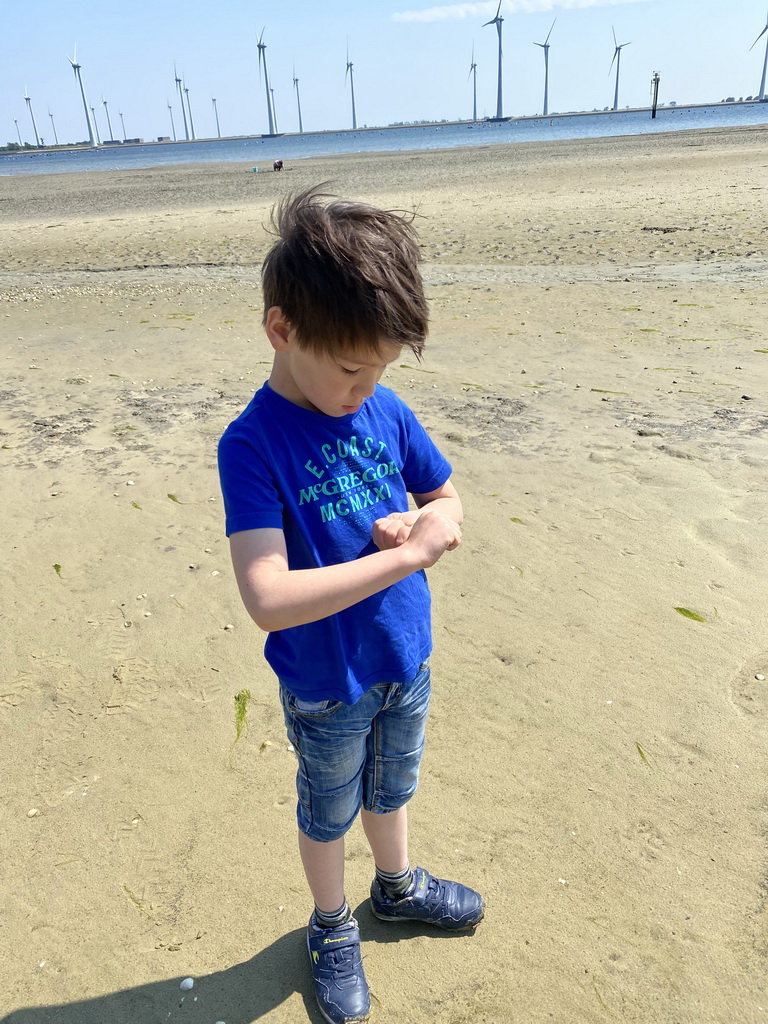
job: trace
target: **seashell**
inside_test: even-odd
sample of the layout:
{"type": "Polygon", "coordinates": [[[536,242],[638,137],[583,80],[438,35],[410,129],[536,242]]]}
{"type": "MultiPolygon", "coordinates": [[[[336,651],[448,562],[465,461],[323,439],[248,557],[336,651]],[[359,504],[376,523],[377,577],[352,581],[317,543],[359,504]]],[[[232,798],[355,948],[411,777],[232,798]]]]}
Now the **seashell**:
{"type": "Polygon", "coordinates": [[[192,989],[194,985],[194,980],[190,977],[183,979],[179,986],[182,991],[188,991],[192,989]]]}

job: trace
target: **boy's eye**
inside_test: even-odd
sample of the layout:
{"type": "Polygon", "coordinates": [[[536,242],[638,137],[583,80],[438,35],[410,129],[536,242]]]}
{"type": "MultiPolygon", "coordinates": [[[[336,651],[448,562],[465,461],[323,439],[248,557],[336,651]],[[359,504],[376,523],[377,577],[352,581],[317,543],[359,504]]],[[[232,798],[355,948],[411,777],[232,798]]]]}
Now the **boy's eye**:
{"type": "Polygon", "coordinates": [[[356,370],[349,369],[343,366],[341,366],[341,368],[344,374],[350,375],[354,375],[360,371],[356,370]]]}

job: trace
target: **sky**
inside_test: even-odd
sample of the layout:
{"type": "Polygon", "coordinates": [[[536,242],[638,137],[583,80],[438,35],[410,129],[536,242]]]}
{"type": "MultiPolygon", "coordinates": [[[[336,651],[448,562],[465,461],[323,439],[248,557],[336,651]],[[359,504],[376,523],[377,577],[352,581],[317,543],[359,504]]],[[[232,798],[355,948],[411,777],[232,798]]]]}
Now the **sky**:
{"type": "MultiPolygon", "coordinates": [[[[472,117],[471,62],[476,63],[478,117],[496,115],[498,37],[495,25],[482,25],[496,16],[498,1],[433,4],[426,0],[286,0],[264,3],[230,0],[219,4],[189,0],[78,1],[74,6],[55,0],[30,0],[3,6],[4,53],[0,69],[0,143],[35,140],[27,94],[40,137],[53,144],[53,127],[61,143],[88,138],[80,93],[68,58],[76,52],[89,105],[95,108],[100,137],[109,138],[108,112],[114,137],[146,138],[171,135],[170,102],[178,138],[185,137],[181,109],[174,85],[174,63],[187,88],[196,138],[215,137],[214,96],[222,135],[262,134],[268,131],[266,99],[259,71],[257,41],[262,32],[278,127],[281,132],[298,131],[297,78],[304,131],[350,129],[352,116],[347,61],[352,62],[358,126],[472,117]]],[[[544,50],[533,44],[549,39],[549,111],[597,110],[613,104],[615,75],[613,30],[622,48],[619,106],[648,106],[652,72],[660,72],[659,103],[703,103],[758,94],[768,32],[749,50],[768,21],[767,0],[729,0],[728,4],[697,0],[501,0],[504,116],[541,114],[544,88],[544,50]]]]}

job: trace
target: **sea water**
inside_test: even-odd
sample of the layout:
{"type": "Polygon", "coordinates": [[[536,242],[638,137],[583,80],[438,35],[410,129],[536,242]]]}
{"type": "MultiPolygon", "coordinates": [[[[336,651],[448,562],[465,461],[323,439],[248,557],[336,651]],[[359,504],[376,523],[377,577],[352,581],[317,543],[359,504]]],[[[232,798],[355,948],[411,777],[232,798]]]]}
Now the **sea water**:
{"type": "Polygon", "coordinates": [[[445,149],[473,146],[645,134],[683,130],[768,124],[768,103],[753,102],[704,106],[659,108],[655,120],[648,109],[570,114],[514,119],[507,121],[484,121],[406,126],[284,135],[273,137],[252,137],[58,151],[0,154],[0,175],[64,173],[78,171],[148,168],[183,163],[246,162],[261,170],[270,170],[275,159],[291,162],[310,157],[353,153],[445,149]]]}

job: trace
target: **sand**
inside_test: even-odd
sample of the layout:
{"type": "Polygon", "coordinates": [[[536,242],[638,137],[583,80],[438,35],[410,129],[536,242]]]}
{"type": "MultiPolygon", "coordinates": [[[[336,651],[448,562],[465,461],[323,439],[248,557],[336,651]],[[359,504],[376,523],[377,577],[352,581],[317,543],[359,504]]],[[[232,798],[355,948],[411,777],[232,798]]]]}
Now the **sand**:
{"type": "Polygon", "coordinates": [[[311,903],[295,847],[293,763],[259,632],[240,606],[228,557],[215,464],[216,439],[268,373],[269,349],[261,332],[258,269],[270,239],[263,227],[272,201],[290,190],[329,179],[336,194],[418,211],[433,324],[426,361],[405,354],[386,379],[411,403],[451,461],[467,513],[463,545],[430,571],[435,600],[434,704],[420,788],[411,806],[412,860],[483,890],[489,911],[474,935],[465,938],[376,922],[365,903],[372,867],[359,825],[349,835],[348,896],[361,924],[376,1021],[403,1024],[599,1024],[751,1024],[768,1019],[766,904],[768,645],[765,606],[768,536],[768,259],[765,215],[768,129],[743,129],[468,150],[307,160],[273,175],[233,165],[0,179],[0,321],[3,325],[0,429],[4,547],[0,689],[4,904],[0,934],[2,1024],[226,1024],[319,1022],[305,963],[304,931],[311,903]],[[234,694],[251,689],[250,730],[234,748],[234,694]]]}

